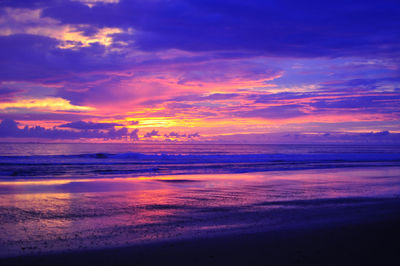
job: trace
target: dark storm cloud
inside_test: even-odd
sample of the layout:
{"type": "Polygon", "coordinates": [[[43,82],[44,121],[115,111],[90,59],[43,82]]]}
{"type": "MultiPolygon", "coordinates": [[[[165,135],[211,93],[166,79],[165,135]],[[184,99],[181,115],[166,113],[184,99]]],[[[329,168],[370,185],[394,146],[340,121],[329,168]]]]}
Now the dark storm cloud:
{"type": "Polygon", "coordinates": [[[147,132],[144,136],[145,138],[149,138],[157,136],[160,136],[158,131],[156,130],[152,130],[151,132],[147,132]]]}
{"type": "Polygon", "coordinates": [[[58,1],[56,0],[25,0],[21,1],[11,0],[4,0],[0,1],[0,7],[4,7],[21,8],[38,8],[43,7],[50,4],[55,3],[58,1]]]}
{"type": "Polygon", "coordinates": [[[398,0],[378,1],[367,0],[345,1],[264,1],[209,0],[175,1],[134,1],[122,0],[117,4],[98,4],[91,8],[79,2],[61,1],[50,5],[44,11],[43,15],[60,20],[64,23],[128,28],[132,27],[135,31],[135,46],[143,50],[159,50],[173,48],[191,51],[256,51],[260,54],[277,56],[306,57],[326,56],[331,57],[355,55],[367,55],[392,56],[399,53],[398,30],[400,26],[400,6],[398,0]]]}
{"type": "Polygon", "coordinates": [[[26,80],[45,79],[50,77],[67,75],[72,73],[99,70],[116,70],[121,68],[118,62],[123,55],[112,53],[106,53],[105,47],[97,43],[94,43],[88,47],[83,47],[74,50],[57,48],[61,42],[53,38],[27,34],[16,34],[7,36],[0,36],[0,80],[26,80]]]}
{"type": "Polygon", "coordinates": [[[197,132],[190,134],[187,135],[187,138],[195,138],[200,137],[200,134],[197,132]]]}
{"type": "Polygon", "coordinates": [[[135,129],[131,132],[130,137],[132,140],[139,140],[139,136],[138,135],[139,129],[135,129]]]}
{"type": "MultiPolygon", "coordinates": [[[[0,80],[27,80],[40,77],[46,77],[49,73],[50,69],[42,65],[46,60],[47,55],[51,55],[55,50],[55,48],[58,43],[57,41],[51,38],[33,35],[19,34],[18,35],[0,36],[0,47],[2,48],[0,52],[0,80]]],[[[53,65],[57,64],[55,61],[53,65]]]]}
{"type": "Polygon", "coordinates": [[[4,119],[0,124],[0,138],[8,137],[17,138],[35,138],[58,139],[79,139],[84,138],[88,139],[92,138],[109,139],[121,139],[130,136],[131,140],[138,140],[138,128],[129,133],[127,128],[123,128],[116,130],[112,128],[107,131],[92,130],[72,131],[68,130],[50,129],[46,129],[40,126],[30,127],[26,126],[22,129],[19,128],[17,122],[13,120],[9,119],[4,119]]]}
{"type": "Polygon", "coordinates": [[[166,137],[170,137],[179,138],[186,137],[186,134],[181,134],[177,132],[171,131],[173,132],[171,132],[168,134],[163,135],[166,137]]]}
{"type": "MultiPolygon", "coordinates": [[[[329,57],[365,55],[370,56],[389,56],[394,58],[399,55],[400,46],[398,33],[400,12],[398,1],[306,1],[305,3],[296,1],[194,1],[128,1],[122,0],[118,3],[97,3],[93,8],[76,1],[2,1],[0,6],[34,8],[44,8],[42,16],[54,18],[64,23],[73,24],[87,36],[92,36],[102,27],[120,27],[124,29],[133,28],[134,34],[114,34],[115,41],[123,40],[132,44],[131,48],[142,50],[163,50],[173,48],[191,51],[214,51],[214,58],[226,58],[249,57],[264,55],[299,57],[325,56],[329,57]]],[[[24,34],[0,36],[0,80],[26,80],[59,76],[63,79],[69,79],[64,75],[76,72],[102,70],[119,70],[133,65],[133,61],[127,64],[124,53],[107,53],[105,47],[99,44],[73,49],[58,49],[60,41],[47,37],[24,34]]],[[[219,74],[214,77],[214,72],[206,71],[211,65],[203,67],[203,72],[191,71],[183,66],[186,71],[179,81],[183,84],[187,81],[224,78],[219,74]]],[[[152,65],[179,63],[178,60],[171,62],[155,59],[152,65]]],[[[230,63],[224,65],[214,68],[225,69],[230,63]]],[[[153,62],[147,61],[144,66],[151,66],[153,62]]],[[[248,75],[255,75],[257,70],[253,70],[248,75]]],[[[192,60],[187,57],[180,60],[192,60]]]]}
{"type": "Polygon", "coordinates": [[[116,126],[121,126],[120,124],[112,123],[97,123],[80,121],[76,121],[76,122],[67,123],[59,126],[57,127],[72,128],[70,129],[89,130],[100,130],[111,129],[115,127],[116,126]]]}

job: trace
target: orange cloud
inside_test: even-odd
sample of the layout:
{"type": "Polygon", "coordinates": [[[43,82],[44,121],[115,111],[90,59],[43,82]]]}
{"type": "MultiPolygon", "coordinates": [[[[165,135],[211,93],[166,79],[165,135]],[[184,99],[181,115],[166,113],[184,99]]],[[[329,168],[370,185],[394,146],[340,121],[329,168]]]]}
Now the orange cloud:
{"type": "Polygon", "coordinates": [[[15,108],[20,109],[33,109],[41,111],[90,111],[95,109],[93,107],[83,106],[79,106],[71,104],[70,101],[66,100],[62,98],[54,97],[46,97],[48,98],[32,99],[22,99],[12,102],[6,102],[0,103],[0,110],[15,109],[15,108]]]}

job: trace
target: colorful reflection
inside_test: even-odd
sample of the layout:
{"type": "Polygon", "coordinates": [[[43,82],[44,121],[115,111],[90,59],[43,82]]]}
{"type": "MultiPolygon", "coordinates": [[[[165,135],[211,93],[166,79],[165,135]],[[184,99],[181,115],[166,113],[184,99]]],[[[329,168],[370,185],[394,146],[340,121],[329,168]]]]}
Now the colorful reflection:
{"type": "Polygon", "coordinates": [[[89,249],[168,240],[195,236],[199,237],[260,228],[272,230],[278,226],[289,226],[294,218],[300,223],[305,219],[353,219],[351,212],[344,216],[338,213],[346,213],[361,206],[367,206],[398,197],[400,190],[400,169],[396,166],[382,168],[359,168],[349,169],[281,171],[245,174],[185,175],[154,177],[62,180],[57,182],[44,180],[2,182],[0,186],[1,196],[0,244],[2,248],[1,255],[24,254],[62,250],[89,249]]]}

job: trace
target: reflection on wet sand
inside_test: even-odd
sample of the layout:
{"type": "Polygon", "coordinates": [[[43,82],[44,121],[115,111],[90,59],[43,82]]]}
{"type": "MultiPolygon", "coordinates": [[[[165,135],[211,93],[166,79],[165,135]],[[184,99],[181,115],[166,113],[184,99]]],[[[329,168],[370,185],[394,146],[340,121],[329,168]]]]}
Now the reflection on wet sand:
{"type": "MultiPolygon", "coordinates": [[[[281,171],[264,173],[213,175],[185,175],[130,178],[40,180],[18,180],[0,183],[0,238],[1,256],[5,256],[41,252],[120,246],[151,241],[161,241],[176,238],[197,237],[241,230],[265,230],[309,219],[331,219],[336,216],[335,209],[365,205],[400,197],[400,168],[396,167],[348,169],[281,171]]],[[[343,219],[352,215],[352,209],[339,209],[343,219]]]]}

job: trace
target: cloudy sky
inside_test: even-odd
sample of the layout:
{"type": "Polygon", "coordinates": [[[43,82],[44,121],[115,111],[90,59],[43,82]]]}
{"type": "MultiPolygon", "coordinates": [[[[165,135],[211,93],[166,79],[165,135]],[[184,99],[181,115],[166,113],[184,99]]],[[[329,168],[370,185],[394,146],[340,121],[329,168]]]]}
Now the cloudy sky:
{"type": "Polygon", "coordinates": [[[273,142],[400,141],[400,4],[399,0],[301,1],[175,0],[66,0],[24,1],[2,0],[0,4],[0,131],[0,141],[30,140],[35,139],[57,141],[203,141],[256,143],[273,142]]]}

